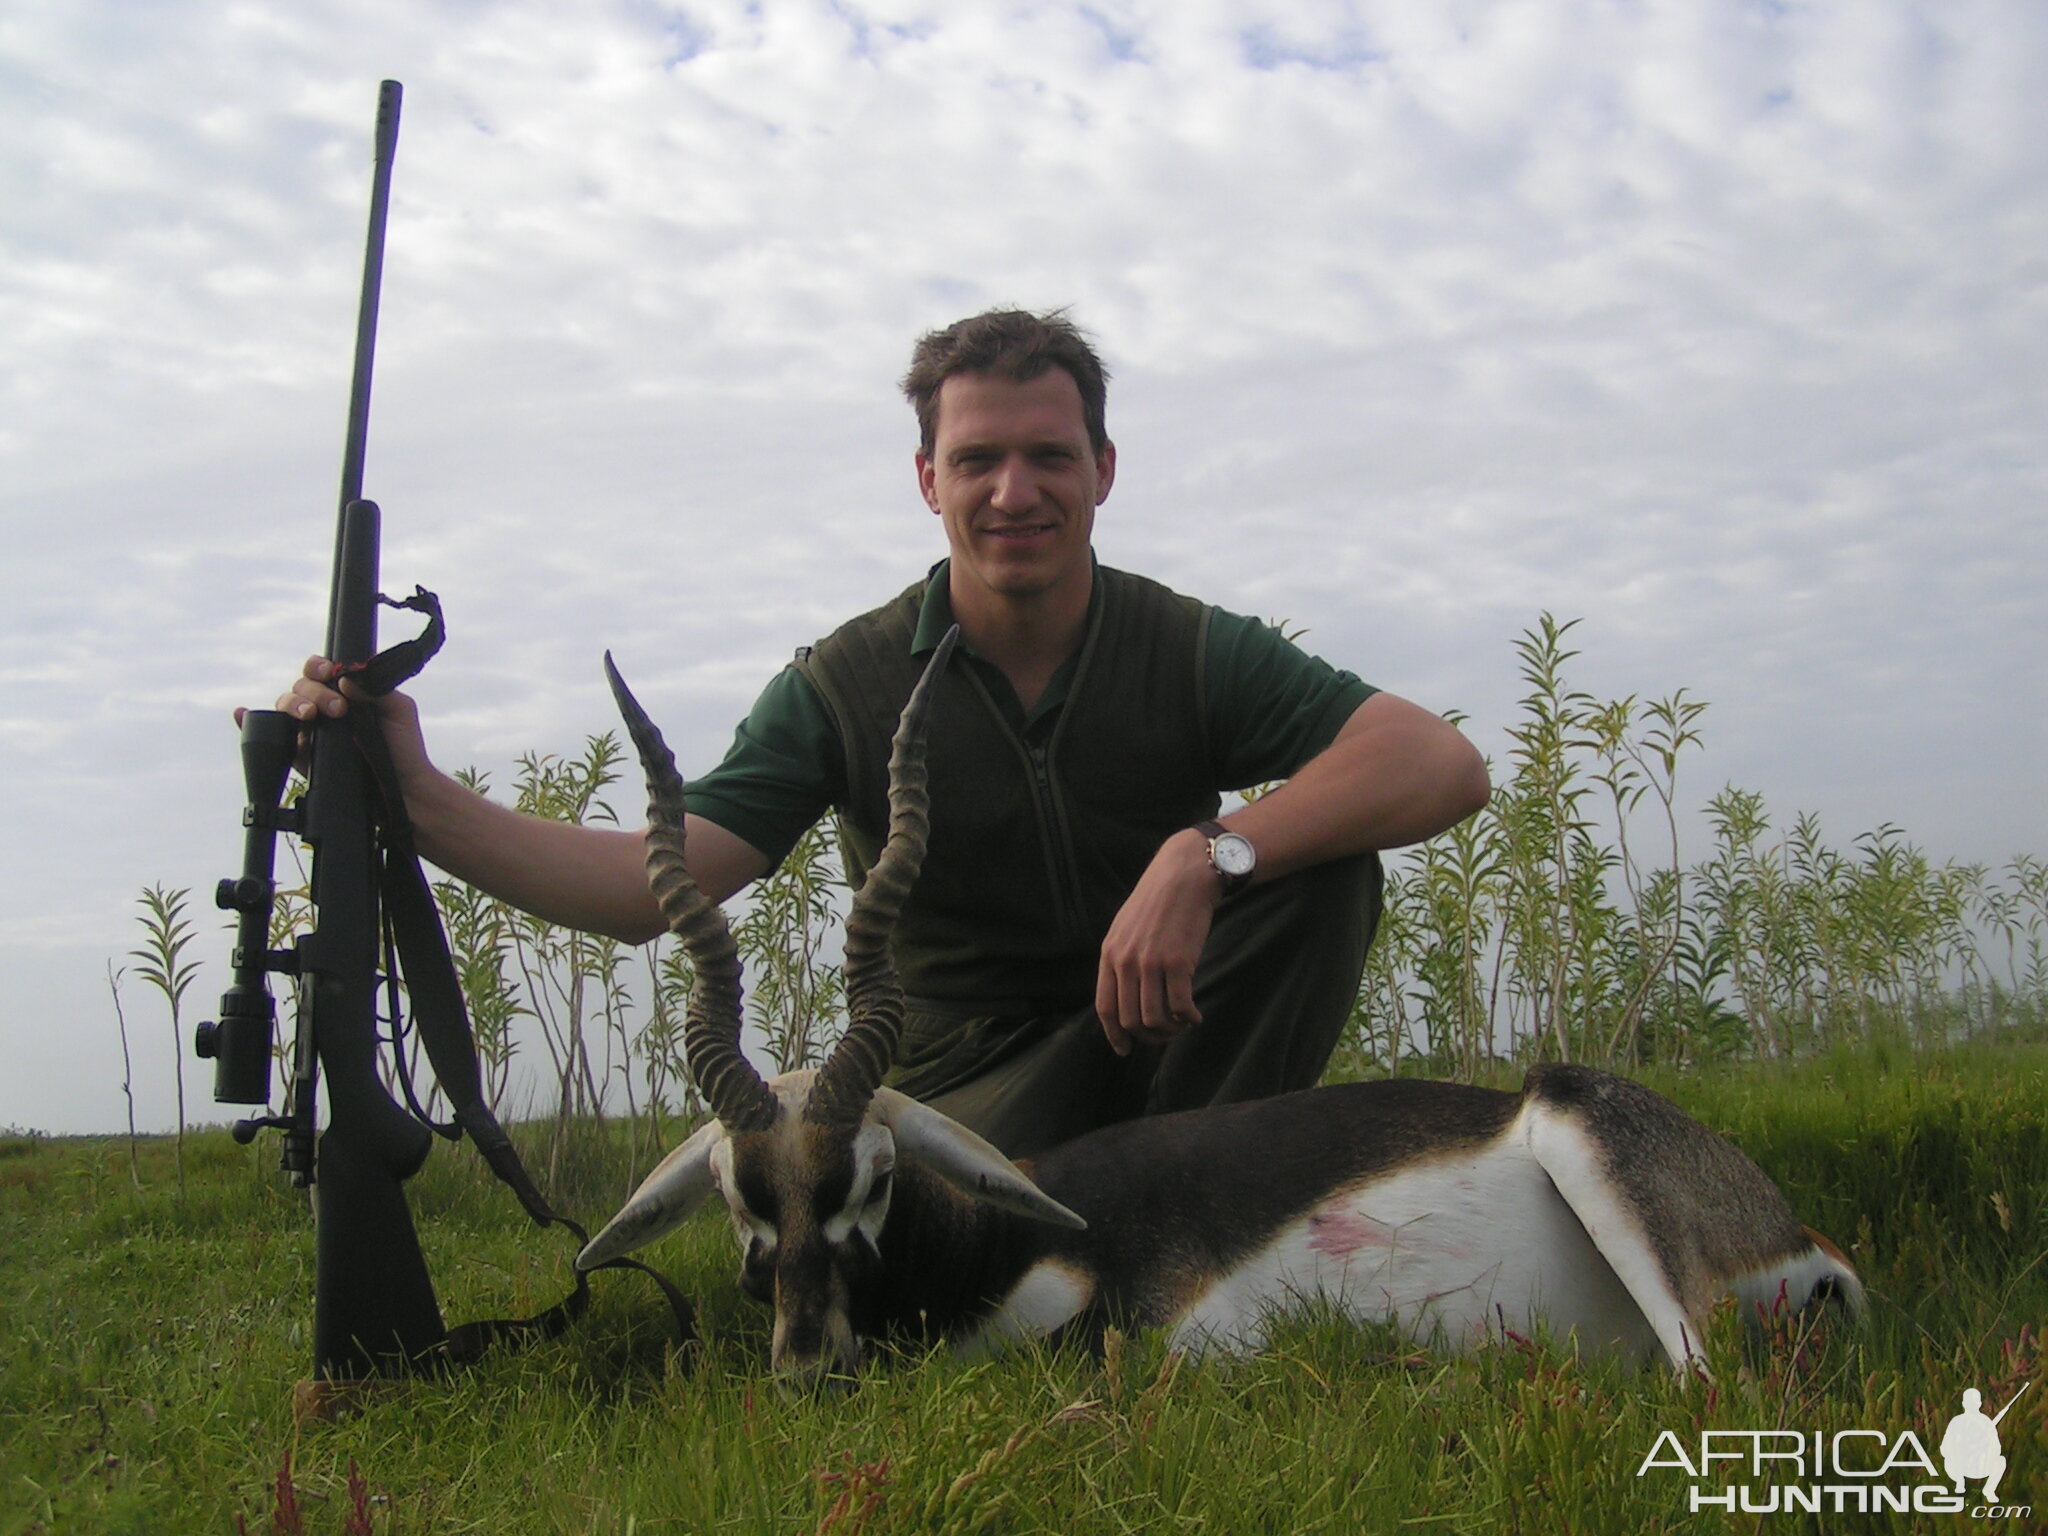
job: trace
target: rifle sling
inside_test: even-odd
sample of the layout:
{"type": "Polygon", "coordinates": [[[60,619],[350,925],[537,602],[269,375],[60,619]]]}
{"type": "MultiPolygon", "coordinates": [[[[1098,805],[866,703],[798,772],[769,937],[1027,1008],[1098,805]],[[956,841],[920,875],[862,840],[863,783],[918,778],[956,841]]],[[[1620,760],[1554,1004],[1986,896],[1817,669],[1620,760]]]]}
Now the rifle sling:
{"type": "MultiPolygon", "coordinates": [[[[417,1029],[436,1078],[452,1106],[457,1127],[466,1132],[492,1173],[509,1187],[536,1224],[565,1226],[584,1247],[590,1240],[583,1226],[553,1210],[529,1175],[515,1147],[486,1102],[471,1025],[437,905],[421,865],[388,746],[373,712],[359,709],[345,717],[375,785],[380,838],[379,887],[393,931],[417,1029]]],[[[573,1293],[534,1318],[483,1320],[450,1328],[445,1349],[451,1361],[473,1363],[497,1340],[553,1339],[584,1314],[589,1304],[588,1272],[577,1270],[573,1293]]],[[[386,649],[369,662],[347,670],[364,692],[381,697],[415,675],[440,647],[445,633],[437,596],[417,587],[412,598],[399,603],[380,596],[380,603],[427,613],[429,621],[421,636],[386,649]]],[[[664,1294],[675,1320],[680,1350],[696,1342],[692,1303],[671,1281],[640,1261],[621,1258],[599,1267],[636,1269],[652,1278],[664,1294]]]]}

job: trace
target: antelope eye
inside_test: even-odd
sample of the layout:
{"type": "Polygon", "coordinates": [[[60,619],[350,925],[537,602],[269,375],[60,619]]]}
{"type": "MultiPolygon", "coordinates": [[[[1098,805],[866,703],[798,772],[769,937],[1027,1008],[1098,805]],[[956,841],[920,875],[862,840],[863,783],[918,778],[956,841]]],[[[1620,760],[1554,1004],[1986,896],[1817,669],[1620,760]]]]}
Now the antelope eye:
{"type": "Polygon", "coordinates": [[[867,1193],[866,1207],[871,1208],[878,1206],[888,1198],[892,1186],[893,1170],[884,1172],[874,1179],[867,1193]]]}

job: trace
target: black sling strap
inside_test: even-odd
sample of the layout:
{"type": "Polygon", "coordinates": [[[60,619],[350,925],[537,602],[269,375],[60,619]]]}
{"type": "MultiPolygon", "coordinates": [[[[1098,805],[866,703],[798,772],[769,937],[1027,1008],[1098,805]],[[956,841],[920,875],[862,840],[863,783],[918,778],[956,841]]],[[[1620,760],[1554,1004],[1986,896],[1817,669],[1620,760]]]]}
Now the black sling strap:
{"type": "MultiPolygon", "coordinates": [[[[486,1102],[471,1025],[439,912],[421,864],[387,743],[372,712],[350,712],[351,736],[368,765],[378,796],[379,890],[410,998],[413,1021],[436,1079],[454,1111],[454,1128],[438,1128],[451,1137],[466,1133],[492,1172],[510,1188],[536,1224],[565,1226],[583,1248],[589,1235],[581,1225],[553,1210],[524,1167],[516,1149],[486,1102]]],[[[423,633],[343,672],[365,692],[379,698],[417,674],[444,643],[445,627],[437,595],[416,586],[413,597],[400,601],[379,595],[379,603],[428,615],[423,633]]],[[[534,1318],[482,1320],[450,1328],[445,1351],[452,1361],[464,1364],[478,1360],[496,1340],[556,1337],[588,1309],[588,1274],[578,1269],[572,1294],[534,1318]]],[[[671,1281],[637,1259],[619,1258],[599,1267],[636,1269],[654,1279],[672,1309],[681,1351],[696,1342],[692,1303],[671,1281]]]]}

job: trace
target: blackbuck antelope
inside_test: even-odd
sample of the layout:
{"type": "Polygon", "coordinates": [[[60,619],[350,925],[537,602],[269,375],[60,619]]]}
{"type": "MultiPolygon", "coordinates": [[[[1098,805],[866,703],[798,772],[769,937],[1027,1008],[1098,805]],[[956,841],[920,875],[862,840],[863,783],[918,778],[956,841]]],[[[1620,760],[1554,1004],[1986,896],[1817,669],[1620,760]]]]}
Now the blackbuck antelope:
{"type": "Polygon", "coordinates": [[[928,829],[924,733],[931,686],[952,648],[948,637],[909,700],[892,748],[889,840],[848,915],[845,975],[850,1027],[823,1067],[764,1081],[741,1055],[740,964],[726,921],[684,872],[682,782],[663,740],[607,662],[615,692],[650,781],[649,873],[655,896],[696,969],[684,1041],[691,1076],[716,1116],[661,1162],[577,1261],[591,1268],[667,1233],[715,1192],[723,1198],[743,1250],[742,1288],[775,1309],[772,1368],[801,1379],[854,1370],[864,1338],[904,1326],[972,1344],[1121,1327],[1164,1327],[1174,1347],[1256,1349],[1276,1312],[1319,1298],[1358,1318],[1391,1320],[1416,1339],[1464,1349],[1509,1328],[1684,1366],[1698,1358],[1706,1314],[1727,1293],[1764,1308],[1834,1301],[1860,1311],[1862,1286],[1839,1251],[1797,1223],[1778,1188],[1742,1153],[1650,1091],[1609,1074],[1569,1065],[1535,1068],[1519,1095],[1432,1081],[1363,1082],[1114,1125],[1017,1164],[965,1127],[881,1084],[902,1030],[903,1005],[888,955],[889,933],[922,860],[928,829]]]}

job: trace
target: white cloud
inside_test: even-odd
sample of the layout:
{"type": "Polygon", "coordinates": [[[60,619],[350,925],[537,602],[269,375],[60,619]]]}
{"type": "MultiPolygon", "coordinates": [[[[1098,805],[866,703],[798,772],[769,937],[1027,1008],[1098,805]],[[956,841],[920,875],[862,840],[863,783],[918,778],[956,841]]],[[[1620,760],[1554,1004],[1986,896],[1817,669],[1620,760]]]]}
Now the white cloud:
{"type": "Polygon", "coordinates": [[[319,634],[377,78],[406,80],[368,488],[387,505],[386,583],[442,590],[454,639],[420,687],[444,758],[493,764],[609,726],[595,658],[612,645],[689,761],[720,752],[738,710],[789,649],[911,578],[940,547],[909,483],[910,421],[892,387],[913,333],[989,302],[1073,303],[1118,370],[1110,417],[1124,453],[1102,551],[1220,602],[1310,625],[1312,643],[1373,679],[1493,727],[1516,697],[1507,640],[1541,610],[1583,616],[1587,684],[1611,693],[1689,688],[1714,702],[1700,784],[1732,776],[1851,832],[1893,818],[1942,855],[2048,848],[2030,766],[2042,757],[2043,399],[2048,292],[2044,12],[2028,3],[1604,4],[764,4],[141,6],[103,1],[14,11],[0,25],[0,494],[7,508],[0,726],[11,791],[0,834],[16,865],[0,915],[22,1020],[61,1017],[95,1065],[67,1088],[60,1053],[0,1093],[0,1119],[113,1124],[98,959],[126,948],[125,905],[148,879],[207,888],[235,854],[230,704],[269,696],[319,634]]]}

